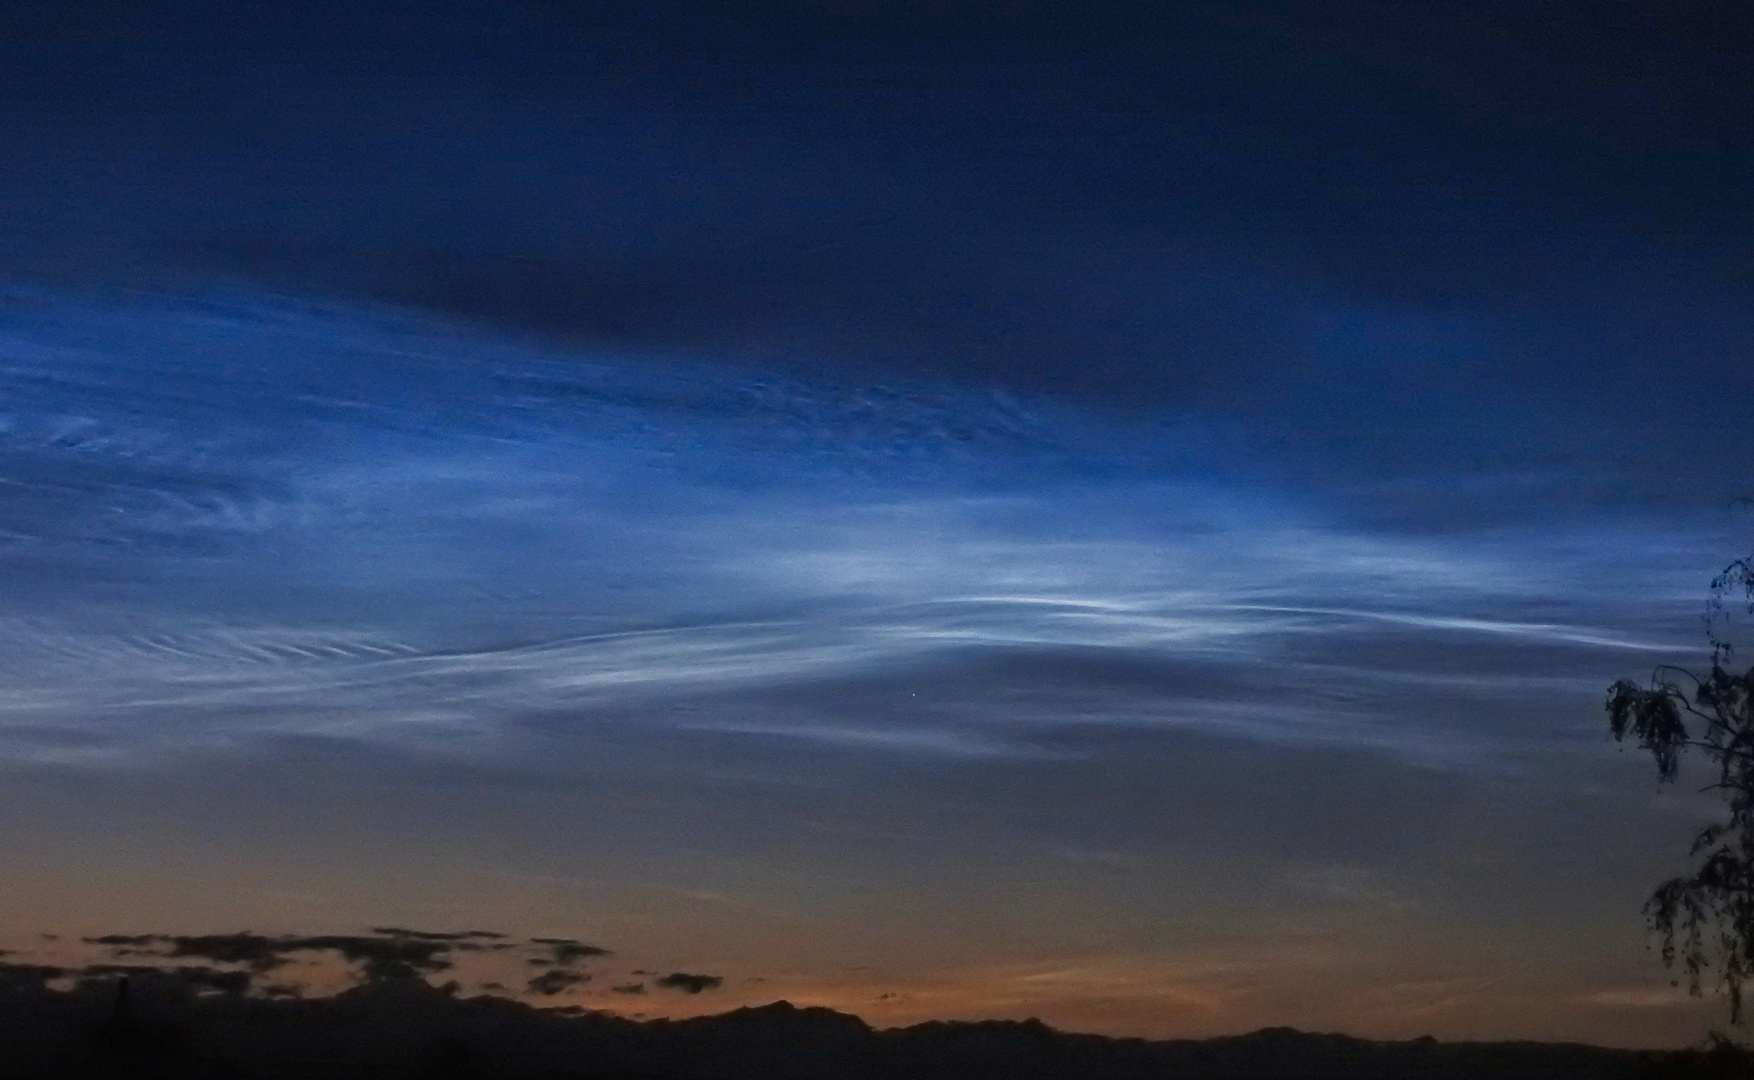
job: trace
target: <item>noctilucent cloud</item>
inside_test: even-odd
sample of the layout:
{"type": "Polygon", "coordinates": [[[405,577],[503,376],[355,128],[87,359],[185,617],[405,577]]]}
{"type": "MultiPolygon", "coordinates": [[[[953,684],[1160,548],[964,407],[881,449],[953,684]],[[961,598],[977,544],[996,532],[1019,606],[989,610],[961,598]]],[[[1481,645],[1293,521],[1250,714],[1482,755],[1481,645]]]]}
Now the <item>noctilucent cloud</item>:
{"type": "Polygon", "coordinates": [[[22,5],[0,23],[9,86],[0,131],[0,820],[0,929],[27,946],[41,933],[348,932],[382,924],[580,936],[614,951],[566,1001],[691,1013],[786,997],[888,1022],[1002,1016],[1136,1035],[1205,1035],[1278,1024],[1387,1036],[1564,1038],[1641,1045],[1693,1040],[1715,1014],[1674,989],[1643,941],[1638,909],[1708,810],[1608,742],[1600,703],[1608,682],[1700,657],[1704,583],[1749,543],[1751,285],[1742,266],[1751,127],[1718,42],[1747,39],[1751,21],[1729,8],[1369,7],[1372,19],[1292,5],[1193,10],[755,5],[743,11],[445,3],[258,15],[192,2],[147,8],[22,5]],[[634,969],[722,972],[721,985],[660,1001],[613,996],[634,969]]]}

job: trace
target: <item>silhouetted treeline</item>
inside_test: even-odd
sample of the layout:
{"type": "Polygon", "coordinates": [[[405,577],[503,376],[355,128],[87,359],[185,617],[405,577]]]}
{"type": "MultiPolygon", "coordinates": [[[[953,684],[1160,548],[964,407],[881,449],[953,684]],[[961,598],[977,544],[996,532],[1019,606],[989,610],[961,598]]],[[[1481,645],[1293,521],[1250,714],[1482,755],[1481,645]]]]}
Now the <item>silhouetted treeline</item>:
{"type": "Polygon", "coordinates": [[[325,999],[277,999],[229,993],[166,975],[87,979],[66,991],[23,979],[0,984],[0,1075],[27,1080],[140,1077],[210,1080],[344,1080],[355,1077],[502,1080],[879,1080],[1391,1080],[1718,1080],[1754,1076],[1754,1057],[1732,1048],[1691,1052],[1623,1051],[1568,1044],[1383,1042],[1273,1028],[1242,1036],[1198,1041],[1153,1041],[1061,1033],[1038,1022],[936,1022],[877,1032],[852,1015],[779,1003],[696,1019],[639,1021],[577,1009],[541,1009],[501,997],[461,998],[417,978],[382,979],[325,999]]]}

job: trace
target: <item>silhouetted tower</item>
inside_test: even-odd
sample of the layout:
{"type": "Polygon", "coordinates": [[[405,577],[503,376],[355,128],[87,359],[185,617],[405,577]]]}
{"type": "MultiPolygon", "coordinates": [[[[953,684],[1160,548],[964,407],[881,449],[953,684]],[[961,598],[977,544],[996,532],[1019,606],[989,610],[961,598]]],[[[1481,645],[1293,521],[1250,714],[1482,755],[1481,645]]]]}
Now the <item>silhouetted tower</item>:
{"type": "Polygon", "coordinates": [[[122,975],[117,980],[115,1005],[111,1021],[111,1029],[117,1032],[130,1031],[133,1027],[134,1021],[130,991],[130,976],[122,975]]]}

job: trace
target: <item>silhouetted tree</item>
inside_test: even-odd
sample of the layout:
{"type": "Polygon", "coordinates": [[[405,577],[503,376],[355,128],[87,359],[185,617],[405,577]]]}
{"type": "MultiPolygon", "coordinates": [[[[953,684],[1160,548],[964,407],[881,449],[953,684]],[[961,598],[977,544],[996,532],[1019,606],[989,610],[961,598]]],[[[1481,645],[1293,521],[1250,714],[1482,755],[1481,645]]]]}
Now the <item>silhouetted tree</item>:
{"type": "Polygon", "coordinates": [[[1691,872],[1660,884],[1645,905],[1645,914],[1660,939],[1664,964],[1684,966],[1690,992],[1699,995],[1706,970],[1716,965],[1720,985],[1728,999],[1732,1024],[1742,1022],[1744,985],[1754,976],[1754,667],[1737,672],[1727,634],[1730,601],[1744,602],[1754,614],[1754,556],[1734,562],[1711,582],[1706,623],[1711,650],[1709,668],[1704,673],[1671,666],[1658,667],[1647,686],[1623,679],[1609,689],[1606,709],[1615,740],[1631,738],[1654,757],[1661,781],[1673,781],[1686,754],[1704,758],[1715,779],[1704,789],[1720,797],[1728,813],[1696,834],[1690,854],[1697,860],[1691,872]]]}

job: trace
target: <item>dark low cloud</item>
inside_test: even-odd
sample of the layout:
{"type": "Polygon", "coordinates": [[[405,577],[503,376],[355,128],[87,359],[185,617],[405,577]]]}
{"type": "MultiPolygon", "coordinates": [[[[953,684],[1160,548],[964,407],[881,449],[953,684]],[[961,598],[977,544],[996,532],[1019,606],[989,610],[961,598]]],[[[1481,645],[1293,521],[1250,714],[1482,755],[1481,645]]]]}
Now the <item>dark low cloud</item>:
{"type": "Polygon", "coordinates": [[[294,1000],[303,998],[305,994],[304,988],[296,984],[265,984],[259,988],[261,994],[266,998],[281,1000],[294,1000]]]}
{"type": "Polygon", "coordinates": [[[527,980],[526,987],[530,992],[545,996],[553,996],[577,985],[587,982],[592,978],[589,974],[555,968],[527,980]]]}
{"type": "Polygon", "coordinates": [[[84,939],[89,943],[110,946],[118,955],[160,955],[169,958],[198,958],[218,963],[242,965],[259,974],[283,967],[297,954],[330,952],[357,966],[367,982],[429,974],[451,969],[455,951],[476,949],[475,940],[486,932],[434,933],[381,928],[372,935],[294,935],[272,936],[245,932],[207,935],[113,934],[84,939]]]}
{"type": "MultiPolygon", "coordinates": [[[[197,958],[244,968],[240,971],[204,967],[106,963],[66,970],[14,964],[15,976],[57,978],[67,974],[100,977],[155,974],[178,978],[195,986],[238,993],[248,990],[256,977],[284,967],[299,955],[330,953],[355,966],[360,980],[370,983],[427,976],[453,969],[459,953],[524,949],[540,952],[523,960],[526,965],[551,969],[534,976],[526,984],[528,991],[549,997],[593,978],[575,968],[584,960],[610,955],[610,950],[574,938],[536,937],[519,946],[503,933],[481,930],[442,932],[375,926],[368,935],[265,935],[248,932],[202,935],[108,934],[83,938],[86,943],[107,947],[115,957],[197,958]]],[[[485,986],[502,989],[497,982],[485,986]]]]}
{"type": "Polygon", "coordinates": [[[508,935],[490,931],[472,930],[453,932],[438,932],[422,931],[396,927],[372,927],[371,933],[390,937],[439,942],[460,942],[478,939],[487,940],[504,940],[508,935]]]}
{"type": "Polygon", "coordinates": [[[130,945],[139,946],[143,937],[162,947],[166,956],[200,958],[222,963],[244,964],[257,971],[270,971],[287,963],[290,954],[301,951],[301,938],[274,938],[247,932],[229,934],[181,935],[134,935],[130,945]]]}
{"type": "Polygon", "coordinates": [[[549,949],[552,962],[562,967],[568,967],[581,960],[611,955],[609,950],[574,939],[562,938],[537,937],[529,939],[532,944],[544,946],[549,949]]]}
{"type": "Polygon", "coordinates": [[[675,990],[689,994],[697,994],[720,987],[724,981],[722,976],[675,972],[654,979],[652,984],[662,988],[675,990]]]}

